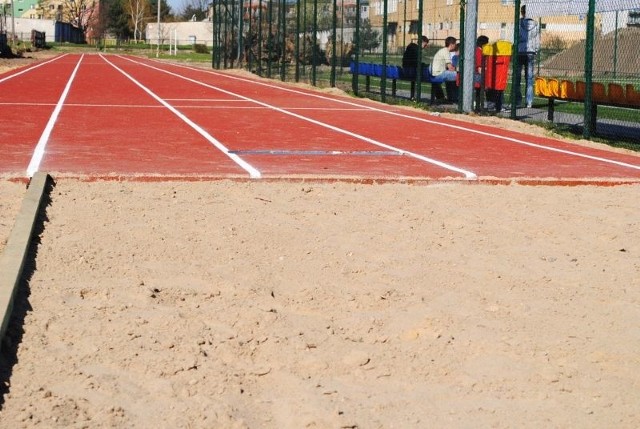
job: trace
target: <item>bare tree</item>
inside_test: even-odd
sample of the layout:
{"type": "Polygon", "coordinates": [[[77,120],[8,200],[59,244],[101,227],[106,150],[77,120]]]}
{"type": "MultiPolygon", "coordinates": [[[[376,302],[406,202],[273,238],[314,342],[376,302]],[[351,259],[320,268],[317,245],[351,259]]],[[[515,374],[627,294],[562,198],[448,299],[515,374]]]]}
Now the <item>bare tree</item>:
{"type": "Polygon", "coordinates": [[[87,27],[97,9],[97,0],[40,0],[39,5],[43,11],[44,19],[55,19],[56,21],[67,22],[83,30],[87,27]]]}
{"type": "Polygon", "coordinates": [[[209,8],[211,1],[205,0],[183,0],[181,11],[179,14],[184,20],[191,20],[200,21],[204,20],[207,16],[209,8]]]}
{"type": "Polygon", "coordinates": [[[147,0],[127,0],[125,7],[126,12],[130,16],[131,24],[133,30],[134,40],[136,42],[143,37],[142,34],[144,26],[145,11],[148,6],[147,0]]]}

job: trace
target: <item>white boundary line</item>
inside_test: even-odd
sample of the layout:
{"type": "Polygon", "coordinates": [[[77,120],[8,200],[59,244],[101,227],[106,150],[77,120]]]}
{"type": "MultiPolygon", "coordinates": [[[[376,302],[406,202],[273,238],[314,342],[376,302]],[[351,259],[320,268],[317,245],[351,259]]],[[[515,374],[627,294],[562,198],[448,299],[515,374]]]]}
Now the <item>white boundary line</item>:
{"type": "Polygon", "coordinates": [[[218,99],[214,99],[194,98],[167,98],[164,100],[171,101],[183,101],[204,102],[224,102],[239,103],[244,102],[244,100],[240,100],[218,99]]]}
{"type": "Polygon", "coordinates": [[[284,91],[296,93],[344,104],[363,107],[369,110],[380,112],[400,117],[417,120],[418,121],[464,131],[507,141],[535,148],[598,161],[613,164],[624,167],[640,170],[640,165],[631,164],[606,158],[590,155],[568,150],[551,147],[511,137],[504,136],[479,130],[470,129],[457,125],[439,122],[378,108],[371,106],[362,105],[348,101],[328,97],[318,94],[309,93],[293,89],[228,74],[192,67],[176,64],[170,64],[178,67],[182,67],[190,70],[197,71],[251,83],[277,89],[284,91]]]}
{"type": "MultiPolygon", "coordinates": [[[[134,105],[112,104],[95,104],[73,103],[66,103],[64,107],[73,107],[90,108],[94,107],[105,108],[147,108],[160,109],[164,106],[160,106],[152,105],[154,106],[144,105],[134,105]]],[[[29,106],[42,107],[55,106],[57,103],[0,103],[0,106],[29,106]]]]}
{"type": "MultiPolygon", "coordinates": [[[[241,106],[227,105],[221,105],[224,103],[216,103],[215,105],[199,104],[175,104],[174,107],[179,107],[187,109],[224,109],[249,110],[266,109],[262,106],[248,105],[241,106]]],[[[66,103],[64,107],[75,107],[90,108],[94,107],[105,108],[140,108],[163,109],[165,106],[157,105],[144,105],[122,104],[100,104],[78,103],[66,103]]],[[[14,103],[10,102],[0,102],[0,106],[29,106],[42,107],[55,106],[56,103],[19,102],[14,103]]],[[[323,111],[334,111],[338,112],[345,111],[360,111],[365,109],[345,108],[324,108],[323,111]]],[[[319,110],[312,107],[287,107],[288,110],[319,110]]],[[[166,101],[194,101],[187,99],[163,99],[166,101]]],[[[246,103],[246,100],[236,100],[240,103],[246,103]]],[[[207,103],[213,102],[208,100],[207,103]]]]}
{"type": "Polygon", "coordinates": [[[56,61],[61,58],[68,55],[69,54],[66,54],[59,56],[44,62],[40,63],[11,75],[4,78],[0,79],[0,83],[1,83],[19,75],[26,73],[51,62],[56,61]]]}
{"type": "Polygon", "coordinates": [[[258,170],[245,161],[240,157],[230,152],[223,144],[208,133],[202,128],[180,112],[175,108],[132,77],[123,70],[111,62],[103,55],[99,54],[102,59],[117,70],[161,104],[168,109],[191,127],[213,145],[231,159],[242,168],[249,173],[251,178],[260,178],[261,174],[258,170]]]}
{"type": "Polygon", "coordinates": [[[29,102],[0,102],[0,106],[53,106],[56,104],[54,103],[49,103],[29,102]]]}
{"type": "Polygon", "coordinates": [[[416,153],[404,150],[378,141],[359,134],[353,133],[326,123],[309,118],[268,104],[239,94],[180,75],[175,73],[124,57],[118,55],[118,57],[137,64],[160,71],[203,86],[246,100],[279,112],[314,124],[351,137],[391,150],[400,154],[409,156],[454,172],[460,173],[470,180],[477,179],[477,175],[471,171],[465,170],[443,162],[416,153]]]}
{"type": "Polygon", "coordinates": [[[55,107],[43,132],[38,142],[26,171],[28,177],[32,177],[38,170],[41,162],[43,158],[48,140],[59,115],[77,72],[84,57],[84,53],[78,61],[62,93],[58,102],[55,107]]]}

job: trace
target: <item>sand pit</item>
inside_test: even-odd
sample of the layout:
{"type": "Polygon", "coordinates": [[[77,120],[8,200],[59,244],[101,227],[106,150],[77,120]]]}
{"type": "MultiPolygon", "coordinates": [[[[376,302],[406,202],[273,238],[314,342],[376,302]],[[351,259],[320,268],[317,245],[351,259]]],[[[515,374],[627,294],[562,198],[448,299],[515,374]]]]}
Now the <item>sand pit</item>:
{"type": "Polygon", "coordinates": [[[2,427],[171,427],[234,428],[604,427],[635,428],[640,424],[640,332],[636,326],[640,315],[640,186],[594,187],[539,187],[448,184],[432,186],[238,182],[155,183],[83,182],[63,178],[56,183],[28,283],[17,303],[17,321],[10,330],[13,348],[2,352],[5,388],[0,411],[2,427]]]}
{"type": "MultiPolygon", "coordinates": [[[[0,427],[247,428],[402,428],[524,427],[637,428],[640,424],[640,329],[640,186],[591,187],[384,184],[226,182],[91,182],[57,179],[35,251],[0,358],[0,427]]],[[[3,179],[0,183],[0,249],[5,245],[26,188],[3,179]]],[[[455,117],[535,133],[546,131],[511,120],[455,117]]],[[[0,72],[18,63],[0,64],[0,72]]]]}

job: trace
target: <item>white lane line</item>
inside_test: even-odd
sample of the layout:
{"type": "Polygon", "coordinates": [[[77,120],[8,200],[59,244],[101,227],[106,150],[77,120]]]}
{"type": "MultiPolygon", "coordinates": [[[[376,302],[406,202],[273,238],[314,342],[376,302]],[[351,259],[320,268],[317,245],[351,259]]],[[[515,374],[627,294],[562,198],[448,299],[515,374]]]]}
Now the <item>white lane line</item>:
{"type": "Polygon", "coordinates": [[[391,150],[440,167],[464,175],[466,179],[477,179],[477,175],[472,172],[413,152],[404,150],[381,142],[334,126],[320,121],[315,120],[269,104],[211,85],[147,64],[124,57],[119,57],[134,63],[138,64],[172,75],[199,85],[207,87],[257,104],[279,112],[314,124],[351,137],[367,142],[371,144],[391,150]]]}
{"type": "MultiPolygon", "coordinates": [[[[95,104],[73,103],[66,103],[64,107],[75,107],[88,108],[92,107],[107,108],[145,108],[162,109],[164,106],[152,105],[128,105],[106,104],[95,104]]],[[[0,103],[0,106],[24,106],[41,107],[45,107],[54,106],[56,103],[0,103]]]]}
{"type": "Polygon", "coordinates": [[[362,108],[395,116],[455,129],[502,140],[539,149],[588,159],[634,169],[640,170],[640,165],[631,164],[615,160],[563,149],[543,145],[512,137],[505,136],[484,131],[466,128],[462,126],[434,121],[427,119],[392,111],[382,109],[371,106],[367,106],[348,101],[328,97],[318,94],[314,94],[280,86],[231,75],[223,73],[175,64],[175,66],[225,77],[231,79],[238,80],[285,91],[354,106],[358,106],[362,108]]]}
{"type": "Polygon", "coordinates": [[[245,101],[243,100],[235,100],[227,98],[222,99],[208,98],[165,98],[166,101],[181,101],[204,102],[221,102],[240,103],[245,101]]]}
{"type": "Polygon", "coordinates": [[[237,155],[232,153],[219,141],[212,136],[198,125],[192,121],[175,108],[132,77],[113,63],[106,59],[104,55],[100,54],[101,58],[121,73],[157,101],[168,109],[191,127],[213,145],[231,159],[242,168],[248,172],[251,178],[260,178],[261,174],[259,171],[237,155]]]}
{"type": "MultiPolygon", "coordinates": [[[[204,105],[182,104],[176,104],[175,107],[180,107],[186,109],[208,109],[231,110],[270,110],[274,107],[256,106],[232,106],[219,104],[215,105],[204,105]]],[[[295,107],[283,107],[279,108],[290,112],[293,111],[336,112],[341,112],[362,111],[363,109],[322,108],[317,108],[311,107],[307,108],[295,107]]]]}
{"type": "Polygon", "coordinates": [[[52,62],[64,57],[68,55],[69,54],[65,54],[60,56],[41,63],[39,63],[21,71],[1,79],[0,78],[0,83],[15,77],[33,70],[44,65],[52,62]]]}
{"type": "Polygon", "coordinates": [[[0,106],[43,106],[47,107],[55,105],[54,103],[46,103],[26,102],[0,102],[0,106]]]}
{"type": "Polygon", "coordinates": [[[33,153],[31,160],[26,171],[28,177],[31,178],[38,170],[44,154],[48,140],[59,115],[77,72],[84,57],[84,53],[78,61],[63,91],[59,100],[54,109],[33,153]]]}
{"type": "MultiPolygon", "coordinates": [[[[216,109],[225,110],[230,109],[245,110],[255,110],[268,109],[262,106],[251,105],[235,106],[229,106],[218,103],[214,105],[176,104],[172,105],[177,108],[192,109],[216,109]]],[[[155,105],[107,104],[68,103],[64,107],[74,107],[89,108],[93,107],[102,108],[137,108],[164,109],[164,106],[153,104],[155,105]]],[[[283,109],[294,111],[295,110],[331,111],[361,111],[366,109],[344,108],[324,108],[320,109],[312,107],[283,107],[283,109]]],[[[21,106],[44,107],[54,106],[55,103],[18,102],[17,102],[0,102],[0,106],[21,106]]],[[[247,100],[237,100],[240,102],[247,103],[247,100]]],[[[166,101],[171,101],[171,99],[163,99],[166,101]]]]}

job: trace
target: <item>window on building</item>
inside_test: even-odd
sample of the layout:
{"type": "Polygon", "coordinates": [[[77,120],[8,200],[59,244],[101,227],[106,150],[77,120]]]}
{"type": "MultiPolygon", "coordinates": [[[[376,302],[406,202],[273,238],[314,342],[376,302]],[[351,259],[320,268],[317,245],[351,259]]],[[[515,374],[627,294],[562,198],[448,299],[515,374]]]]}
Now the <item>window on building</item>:
{"type": "Polygon", "coordinates": [[[388,0],[388,13],[396,13],[398,10],[398,0],[388,0]]]}
{"type": "Polygon", "coordinates": [[[374,9],[375,15],[383,15],[383,2],[379,1],[374,4],[374,9]]]}

